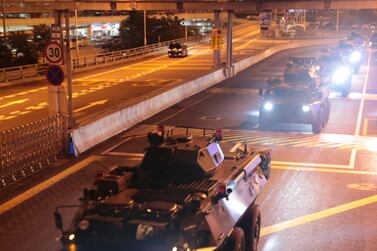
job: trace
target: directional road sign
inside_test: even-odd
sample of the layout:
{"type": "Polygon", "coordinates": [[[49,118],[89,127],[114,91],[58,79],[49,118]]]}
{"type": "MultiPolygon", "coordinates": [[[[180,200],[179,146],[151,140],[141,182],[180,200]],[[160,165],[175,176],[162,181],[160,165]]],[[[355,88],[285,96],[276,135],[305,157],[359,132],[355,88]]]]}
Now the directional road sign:
{"type": "Polygon", "coordinates": [[[222,30],[220,29],[213,29],[211,33],[211,37],[210,44],[211,49],[216,50],[220,50],[223,44],[223,39],[222,30]]]}
{"type": "Polygon", "coordinates": [[[51,63],[59,63],[61,60],[62,62],[63,55],[63,51],[61,46],[59,43],[55,42],[51,41],[53,42],[49,42],[45,47],[45,49],[44,53],[47,60],[51,63]]]}
{"type": "Polygon", "coordinates": [[[62,69],[59,65],[50,65],[47,69],[46,73],[46,77],[49,83],[54,86],[58,86],[62,84],[64,80],[64,73],[62,69]]]}

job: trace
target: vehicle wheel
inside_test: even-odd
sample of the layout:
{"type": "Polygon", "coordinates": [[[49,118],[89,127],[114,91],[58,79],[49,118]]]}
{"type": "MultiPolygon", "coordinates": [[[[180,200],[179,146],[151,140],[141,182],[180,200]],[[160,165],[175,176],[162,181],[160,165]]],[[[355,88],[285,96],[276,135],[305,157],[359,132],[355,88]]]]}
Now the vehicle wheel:
{"type": "Polygon", "coordinates": [[[260,211],[258,205],[255,204],[250,207],[242,220],[242,225],[244,230],[245,236],[245,250],[250,251],[257,251],[257,249],[259,241],[261,225],[261,216],[260,211]]]}
{"type": "Polygon", "coordinates": [[[243,228],[235,227],[232,232],[230,236],[227,238],[226,243],[223,249],[223,251],[245,251],[245,238],[244,231],[241,229],[243,228]]]}
{"type": "Polygon", "coordinates": [[[326,109],[327,107],[326,112],[326,124],[328,123],[331,109],[331,104],[329,100],[327,98],[326,105],[326,109]]]}
{"type": "Polygon", "coordinates": [[[353,69],[353,73],[355,74],[359,73],[360,69],[360,65],[356,65],[353,69]]]}
{"type": "Polygon", "coordinates": [[[346,86],[343,88],[342,87],[341,93],[342,97],[347,97],[349,94],[351,90],[351,83],[352,85],[351,81],[353,80],[350,79],[346,86]]]}
{"type": "Polygon", "coordinates": [[[259,115],[259,119],[258,124],[259,122],[259,127],[257,127],[261,130],[268,130],[270,126],[270,123],[263,118],[263,115],[259,115]]]}
{"type": "Polygon", "coordinates": [[[322,107],[317,115],[316,119],[312,122],[312,130],[313,134],[318,134],[322,131],[321,130],[323,123],[323,110],[322,107]]]}
{"type": "Polygon", "coordinates": [[[348,97],[349,93],[350,93],[350,89],[346,88],[345,88],[341,90],[341,96],[344,97],[348,97]]]}

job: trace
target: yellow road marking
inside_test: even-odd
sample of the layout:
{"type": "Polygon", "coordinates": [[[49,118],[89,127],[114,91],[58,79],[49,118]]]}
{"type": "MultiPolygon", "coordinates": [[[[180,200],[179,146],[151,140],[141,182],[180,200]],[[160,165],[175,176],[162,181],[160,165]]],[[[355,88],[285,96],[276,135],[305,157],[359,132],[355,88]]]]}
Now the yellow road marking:
{"type": "MultiPolygon", "coordinates": [[[[357,121],[355,131],[355,136],[359,136],[360,134],[361,125],[363,112],[365,100],[363,99],[361,99],[358,114],[357,121]]],[[[371,58],[372,53],[370,53],[368,57],[366,73],[365,77],[365,81],[364,81],[362,94],[365,95],[366,93],[367,86],[369,73],[370,68],[371,58]]]]}
{"type": "Polygon", "coordinates": [[[310,163],[292,162],[280,161],[271,161],[272,164],[280,165],[295,166],[315,167],[323,167],[340,168],[351,169],[353,168],[348,165],[332,164],[310,163]]]}
{"type": "Polygon", "coordinates": [[[362,135],[365,135],[363,136],[367,135],[368,129],[368,120],[366,117],[364,120],[363,126],[362,135]]]}
{"type": "Polygon", "coordinates": [[[88,105],[77,109],[73,111],[75,112],[79,112],[86,109],[99,105],[104,105],[107,101],[107,99],[103,99],[105,100],[101,100],[93,102],[92,102],[88,105]]]}
{"type": "Polygon", "coordinates": [[[357,208],[369,205],[377,202],[377,194],[372,196],[368,197],[348,203],[342,204],[342,205],[327,209],[314,213],[303,216],[290,220],[282,222],[277,224],[262,228],[261,231],[261,236],[265,236],[274,233],[279,232],[283,230],[291,228],[315,221],[332,216],[338,214],[357,208]]]}
{"type": "Polygon", "coordinates": [[[0,104],[0,108],[2,108],[13,105],[17,104],[21,104],[29,100],[30,99],[23,99],[19,100],[11,101],[5,104],[1,105],[0,104]]]}
{"type": "Polygon", "coordinates": [[[71,167],[58,174],[39,184],[23,193],[8,201],[0,205],[0,215],[13,208],[50,187],[70,175],[82,169],[94,161],[102,159],[102,157],[96,156],[91,156],[71,167]]]}
{"type": "Polygon", "coordinates": [[[377,176],[377,171],[372,171],[354,170],[340,169],[328,168],[314,167],[294,166],[273,165],[272,165],[272,169],[285,170],[301,171],[314,172],[334,173],[345,174],[365,175],[368,175],[377,176]]]}

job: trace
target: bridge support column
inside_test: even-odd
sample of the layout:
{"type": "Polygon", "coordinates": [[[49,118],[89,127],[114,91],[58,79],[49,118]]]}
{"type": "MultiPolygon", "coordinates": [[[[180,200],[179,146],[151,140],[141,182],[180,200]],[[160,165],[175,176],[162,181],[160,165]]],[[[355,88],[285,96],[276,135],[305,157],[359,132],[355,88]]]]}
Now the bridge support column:
{"type": "MultiPolygon", "coordinates": [[[[213,62],[215,67],[221,66],[222,62],[221,61],[221,50],[213,50],[213,62]]],[[[220,11],[214,11],[214,28],[218,29],[222,29],[221,28],[220,11]]]]}
{"type": "Polygon", "coordinates": [[[234,75],[233,60],[233,14],[234,14],[233,11],[228,11],[227,14],[227,34],[226,53],[226,75],[227,77],[231,77],[234,75]]]}

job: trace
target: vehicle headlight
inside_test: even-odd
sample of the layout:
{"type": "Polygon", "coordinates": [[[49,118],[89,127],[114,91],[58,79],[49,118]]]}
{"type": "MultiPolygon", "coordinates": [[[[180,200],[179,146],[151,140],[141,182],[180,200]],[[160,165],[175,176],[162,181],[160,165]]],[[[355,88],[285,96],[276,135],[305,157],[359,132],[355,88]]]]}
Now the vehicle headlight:
{"type": "Polygon", "coordinates": [[[265,103],[263,107],[265,109],[263,110],[270,111],[273,109],[273,104],[269,102],[265,103]]]}
{"type": "Polygon", "coordinates": [[[340,67],[342,68],[338,68],[335,73],[334,73],[332,77],[332,81],[336,84],[343,84],[349,77],[351,73],[350,74],[350,69],[349,69],[346,67],[340,67]]]}
{"type": "Polygon", "coordinates": [[[360,62],[362,56],[360,52],[359,51],[355,51],[351,53],[349,60],[352,63],[356,63],[360,62]]]}
{"type": "Polygon", "coordinates": [[[302,111],[305,112],[309,112],[310,110],[310,106],[308,105],[303,105],[302,107],[302,111]]]}
{"type": "Polygon", "coordinates": [[[84,230],[88,229],[90,224],[88,220],[81,220],[78,225],[80,230],[84,230]]]}
{"type": "Polygon", "coordinates": [[[75,239],[75,235],[74,234],[70,234],[68,237],[69,240],[72,241],[75,239]]]}

